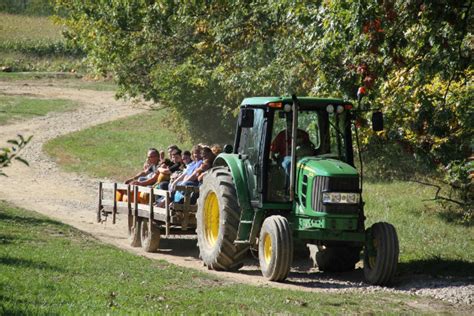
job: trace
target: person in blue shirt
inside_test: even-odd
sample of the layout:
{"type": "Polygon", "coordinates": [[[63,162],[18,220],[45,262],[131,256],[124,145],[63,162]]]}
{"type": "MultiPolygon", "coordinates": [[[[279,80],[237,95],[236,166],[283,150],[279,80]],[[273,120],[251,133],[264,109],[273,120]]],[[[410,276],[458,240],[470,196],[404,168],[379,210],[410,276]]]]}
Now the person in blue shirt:
{"type": "Polygon", "coordinates": [[[193,161],[189,164],[187,166],[183,173],[171,184],[170,183],[169,189],[171,193],[175,192],[174,195],[173,200],[175,203],[179,203],[183,201],[184,196],[183,192],[179,191],[176,192],[176,185],[191,185],[195,186],[199,185],[198,177],[199,175],[197,172],[198,168],[202,165],[203,161],[202,156],[202,147],[199,145],[194,145],[191,152],[193,157],[193,161]]]}

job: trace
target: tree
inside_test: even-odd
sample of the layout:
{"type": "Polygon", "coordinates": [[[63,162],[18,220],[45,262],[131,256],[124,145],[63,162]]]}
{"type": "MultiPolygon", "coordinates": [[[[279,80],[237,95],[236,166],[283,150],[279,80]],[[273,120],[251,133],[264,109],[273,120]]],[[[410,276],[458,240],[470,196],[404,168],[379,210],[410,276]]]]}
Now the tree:
{"type": "Polygon", "coordinates": [[[388,133],[373,136],[367,129],[365,144],[369,144],[373,137],[403,144],[405,149],[424,157],[427,162],[446,165],[451,161],[465,158],[470,154],[474,117],[471,102],[473,98],[472,79],[472,1],[372,0],[354,1],[322,1],[310,2],[299,0],[186,2],[178,4],[174,1],[102,1],[56,0],[56,8],[65,12],[69,38],[83,48],[97,71],[113,74],[119,85],[121,95],[141,96],[167,105],[177,121],[188,127],[196,140],[212,139],[217,141],[230,138],[235,113],[241,98],[251,95],[290,94],[344,97],[354,100],[358,85],[368,88],[371,105],[384,109],[388,133]]]}

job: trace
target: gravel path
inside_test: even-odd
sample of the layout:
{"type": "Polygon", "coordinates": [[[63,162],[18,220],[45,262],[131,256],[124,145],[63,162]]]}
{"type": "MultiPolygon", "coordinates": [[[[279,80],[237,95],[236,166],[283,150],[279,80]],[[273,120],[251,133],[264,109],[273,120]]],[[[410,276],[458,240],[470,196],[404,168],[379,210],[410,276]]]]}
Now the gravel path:
{"type": "MultiPolygon", "coordinates": [[[[181,266],[207,271],[198,258],[195,238],[174,238],[162,240],[159,253],[150,254],[129,246],[127,240],[125,218],[119,214],[116,226],[108,222],[100,224],[95,222],[97,184],[99,180],[72,173],[64,173],[41,149],[45,142],[58,136],[90,127],[102,123],[142,112],[146,106],[139,106],[115,99],[113,92],[95,91],[61,87],[39,81],[11,82],[0,81],[0,95],[21,95],[45,98],[61,98],[75,100],[82,104],[76,111],[63,113],[54,113],[26,121],[0,127],[0,146],[18,133],[25,135],[35,134],[33,140],[25,150],[23,156],[30,162],[31,167],[16,163],[5,170],[9,176],[0,180],[0,199],[6,200],[24,208],[34,210],[88,232],[98,239],[143,256],[158,259],[162,259],[181,266]]],[[[262,286],[268,286],[296,290],[335,292],[385,292],[410,294],[414,296],[433,298],[423,309],[428,312],[440,312],[472,314],[474,302],[474,278],[436,278],[419,275],[400,277],[393,288],[369,286],[363,282],[363,275],[361,267],[350,273],[336,274],[320,273],[306,261],[296,261],[288,279],[285,283],[268,282],[262,278],[256,260],[249,259],[246,266],[237,273],[208,271],[231,282],[240,282],[262,286]]]]}

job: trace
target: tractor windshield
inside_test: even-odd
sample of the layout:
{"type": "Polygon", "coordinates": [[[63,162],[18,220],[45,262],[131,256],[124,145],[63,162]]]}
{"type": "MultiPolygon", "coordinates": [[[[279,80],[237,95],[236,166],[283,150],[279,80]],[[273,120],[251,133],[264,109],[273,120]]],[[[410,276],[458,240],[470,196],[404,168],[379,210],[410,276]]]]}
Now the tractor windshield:
{"type": "MultiPolygon", "coordinates": [[[[329,113],[324,110],[303,110],[298,113],[298,127],[296,152],[297,158],[308,156],[325,156],[346,161],[346,145],[344,139],[344,126],[346,118],[346,113],[329,113]]],[[[289,131],[291,131],[291,112],[280,111],[275,113],[272,134],[272,147],[271,151],[281,156],[286,156],[290,154],[291,150],[291,136],[289,131]]]]}

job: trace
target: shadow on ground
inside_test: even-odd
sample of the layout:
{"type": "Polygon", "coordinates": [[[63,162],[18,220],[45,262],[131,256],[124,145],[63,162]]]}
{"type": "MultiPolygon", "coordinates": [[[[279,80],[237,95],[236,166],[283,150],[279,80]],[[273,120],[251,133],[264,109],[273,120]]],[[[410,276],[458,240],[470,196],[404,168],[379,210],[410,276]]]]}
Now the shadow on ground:
{"type": "Polygon", "coordinates": [[[4,256],[0,257],[0,266],[3,265],[11,266],[16,268],[20,267],[25,268],[29,268],[43,270],[63,271],[60,267],[52,266],[45,262],[19,258],[11,257],[7,255],[8,256],[4,256]]]}
{"type": "Polygon", "coordinates": [[[3,211],[0,207],[0,221],[8,222],[12,222],[19,223],[27,225],[46,225],[44,224],[53,225],[63,225],[63,224],[57,221],[46,218],[41,218],[31,217],[31,215],[27,216],[12,215],[1,211],[3,211]]]}

